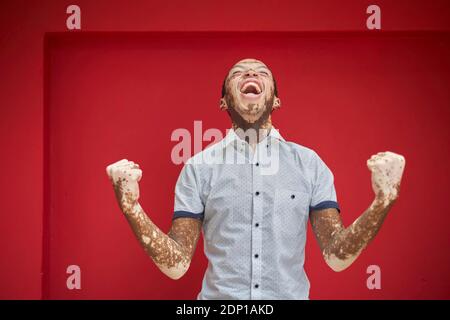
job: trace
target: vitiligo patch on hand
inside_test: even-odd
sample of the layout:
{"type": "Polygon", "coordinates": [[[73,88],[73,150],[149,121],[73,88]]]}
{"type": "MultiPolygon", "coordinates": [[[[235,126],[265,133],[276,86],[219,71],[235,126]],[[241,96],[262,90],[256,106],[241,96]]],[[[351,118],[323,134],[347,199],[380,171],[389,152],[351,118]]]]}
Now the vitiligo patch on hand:
{"type": "Polygon", "coordinates": [[[392,200],[393,200],[398,196],[400,183],[405,166],[405,159],[403,156],[387,151],[388,152],[383,152],[373,156],[367,161],[368,168],[372,171],[372,182],[374,191],[377,195],[381,194],[384,199],[386,205],[392,200]]]}
{"type": "Polygon", "coordinates": [[[123,159],[106,168],[107,173],[110,177],[113,183],[115,193],[121,209],[127,218],[134,232],[147,252],[161,271],[171,278],[178,279],[186,272],[189,267],[195,245],[198,240],[201,226],[198,221],[185,221],[181,219],[172,225],[172,236],[176,235],[176,239],[172,238],[168,235],[164,234],[147,216],[138,202],[139,194],[138,182],[143,174],[138,165],[132,161],[123,159]]]}

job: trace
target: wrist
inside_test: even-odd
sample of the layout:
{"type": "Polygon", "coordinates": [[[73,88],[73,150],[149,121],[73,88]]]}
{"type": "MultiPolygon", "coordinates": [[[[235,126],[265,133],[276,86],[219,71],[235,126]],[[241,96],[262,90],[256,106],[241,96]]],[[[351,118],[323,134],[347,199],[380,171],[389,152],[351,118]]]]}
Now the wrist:
{"type": "Polygon", "coordinates": [[[385,195],[384,193],[380,192],[375,197],[372,204],[373,207],[379,207],[386,208],[393,204],[396,201],[397,197],[396,195],[390,194],[385,195]]]}

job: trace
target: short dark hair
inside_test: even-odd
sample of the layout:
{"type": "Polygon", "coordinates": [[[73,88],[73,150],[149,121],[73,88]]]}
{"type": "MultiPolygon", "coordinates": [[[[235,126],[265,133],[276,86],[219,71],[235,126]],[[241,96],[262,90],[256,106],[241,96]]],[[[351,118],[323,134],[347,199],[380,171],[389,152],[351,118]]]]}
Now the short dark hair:
{"type": "MultiPolygon", "coordinates": [[[[223,82],[221,93],[221,96],[223,99],[226,93],[226,82],[228,78],[228,76],[226,76],[223,82]]],[[[276,81],[274,77],[273,76],[274,90],[274,94],[278,99],[278,93],[276,81]]]]}

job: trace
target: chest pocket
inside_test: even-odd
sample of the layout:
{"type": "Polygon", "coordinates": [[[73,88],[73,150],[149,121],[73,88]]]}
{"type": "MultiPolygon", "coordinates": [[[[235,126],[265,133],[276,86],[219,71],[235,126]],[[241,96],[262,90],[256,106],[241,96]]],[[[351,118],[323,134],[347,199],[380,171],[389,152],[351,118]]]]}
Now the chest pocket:
{"type": "Polygon", "coordinates": [[[280,233],[284,235],[283,237],[288,238],[294,237],[304,232],[305,224],[307,221],[309,213],[310,197],[309,193],[288,189],[278,189],[275,194],[274,209],[273,216],[274,220],[273,222],[280,233]]]}

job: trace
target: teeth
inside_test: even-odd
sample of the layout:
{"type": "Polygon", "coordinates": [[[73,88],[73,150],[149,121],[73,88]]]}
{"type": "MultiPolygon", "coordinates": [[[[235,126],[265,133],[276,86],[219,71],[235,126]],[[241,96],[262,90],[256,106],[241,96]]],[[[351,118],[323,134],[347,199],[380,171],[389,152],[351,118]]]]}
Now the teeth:
{"type": "Polygon", "coordinates": [[[246,92],[245,91],[249,86],[253,86],[255,87],[258,94],[261,93],[261,90],[258,84],[254,82],[249,82],[245,83],[241,90],[242,92],[246,92]]]}

